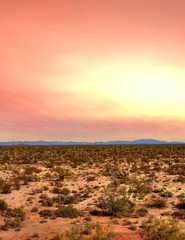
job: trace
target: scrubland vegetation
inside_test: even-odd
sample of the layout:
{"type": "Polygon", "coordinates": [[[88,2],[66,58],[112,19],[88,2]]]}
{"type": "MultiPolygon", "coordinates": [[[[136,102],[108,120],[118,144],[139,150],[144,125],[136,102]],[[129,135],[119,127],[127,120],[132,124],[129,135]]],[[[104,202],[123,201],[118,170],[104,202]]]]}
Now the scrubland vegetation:
{"type": "Polygon", "coordinates": [[[171,240],[180,240],[185,239],[184,231],[185,223],[185,145],[134,145],[56,146],[31,146],[22,145],[18,146],[0,146],[0,239],[42,239],[65,240],[109,240],[118,239],[171,240]]]}

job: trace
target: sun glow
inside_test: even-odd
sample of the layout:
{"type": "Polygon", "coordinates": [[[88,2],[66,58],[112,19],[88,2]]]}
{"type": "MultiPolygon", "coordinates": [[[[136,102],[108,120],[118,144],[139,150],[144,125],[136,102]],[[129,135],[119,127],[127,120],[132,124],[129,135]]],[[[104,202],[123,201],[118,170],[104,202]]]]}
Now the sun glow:
{"type": "Polygon", "coordinates": [[[54,85],[52,80],[52,85],[60,91],[60,89],[65,89],[82,96],[80,97],[95,99],[101,102],[101,98],[111,100],[117,104],[117,110],[108,113],[109,117],[111,115],[118,114],[118,116],[128,115],[147,116],[147,115],[154,116],[165,116],[172,117],[174,114],[181,118],[185,118],[185,111],[181,111],[184,109],[185,95],[184,96],[185,88],[185,83],[183,80],[185,76],[184,70],[180,68],[171,67],[161,64],[160,62],[156,63],[152,63],[129,60],[131,61],[108,62],[105,64],[95,62],[87,63],[81,60],[82,61],[78,61],[78,68],[74,75],[67,76],[65,82],[65,77],[58,75],[54,85]],[[59,81],[62,77],[63,81],[59,81]]]}

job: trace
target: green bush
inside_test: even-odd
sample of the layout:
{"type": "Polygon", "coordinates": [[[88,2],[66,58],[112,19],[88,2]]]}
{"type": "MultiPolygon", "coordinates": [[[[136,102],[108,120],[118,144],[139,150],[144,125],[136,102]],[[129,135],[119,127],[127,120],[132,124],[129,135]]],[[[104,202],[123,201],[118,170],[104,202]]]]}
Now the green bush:
{"type": "Polygon", "coordinates": [[[26,214],[23,209],[24,208],[19,207],[18,208],[10,209],[7,210],[5,214],[6,217],[8,218],[12,217],[22,220],[20,221],[24,221],[26,218],[26,214]]]}
{"type": "Polygon", "coordinates": [[[16,228],[20,226],[21,222],[22,221],[18,218],[19,219],[14,219],[7,222],[8,226],[13,227],[11,228],[16,228]]]}
{"type": "Polygon", "coordinates": [[[152,191],[155,193],[160,193],[165,191],[165,189],[163,188],[156,188],[152,191]]]}
{"type": "Polygon", "coordinates": [[[65,218],[69,217],[70,218],[75,218],[82,215],[81,211],[78,210],[71,205],[70,205],[66,207],[62,207],[57,210],[55,214],[56,214],[57,217],[61,217],[65,218]]]}
{"type": "Polygon", "coordinates": [[[9,219],[5,220],[5,224],[1,226],[0,230],[7,231],[8,231],[9,228],[15,228],[20,227],[21,223],[21,221],[18,217],[18,219],[12,219],[14,220],[9,219]]]}
{"type": "Polygon", "coordinates": [[[56,172],[57,172],[60,180],[65,180],[63,179],[71,175],[70,171],[68,169],[60,168],[62,167],[57,167],[53,170],[56,172]]]}
{"type": "Polygon", "coordinates": [[[162,195],[162,197],[172,197],[173,195],[174,194],[170,191],[165,191],[162,195]]]}
{"type": "Polygon", "coordinates": [[[153,217],[154,216],[150,217],[148,221],[143,222],[143,230],[141,233],[142,239],[147,240],[184,240],[185,238],[185,234],[183,233],[181,233],[181,229],[176,220],[175,220],[171,218],[161,218],[153,217]]]}
{"type": "Polygon", "coordinates": [[[115,188],[111,188],[109,189],[105,189],[103,194],[102,195],[98,200],[98,206],[104,210],[108,211],[108,212],[110,215],[119,217],[122,216],[127,216],[131,215],[134,211],[135,207],[135,203],[134,203],[130,200],[125,188],[121,188],[119,189],[115,188]]]}
{"type": "Polygon", "coordinates": [[[145,183],[140,180],[136,179],[132,184],[129,190],[129,193],[133,193],[133,197],[135,198],[137,197],[142,198],[146,196],[148,194],[152,192],[152,186],[145,183]]]}

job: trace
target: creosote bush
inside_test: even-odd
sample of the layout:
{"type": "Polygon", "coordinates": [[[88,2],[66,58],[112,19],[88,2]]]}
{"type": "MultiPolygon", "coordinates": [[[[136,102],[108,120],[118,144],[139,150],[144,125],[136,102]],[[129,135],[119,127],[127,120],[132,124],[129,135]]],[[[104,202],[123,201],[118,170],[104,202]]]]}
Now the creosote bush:
{"type": "Polygon", "coordinates": [[[148,221],[143,221],[143,231],[140,233],[142,237],[142,239],[147,240],[184,240],[185,238],[185,234],[181,232],[181,229],[177,221],[171,218],[159,218],[152,216],[148,219],[148,221]]]}
{"type": "Polygon", "coordinates": [[[172,197],[173,195],[174,194],[170,191],[165,191],[162,195],[162,197],[172,197]]]}
{"type": "Polygon", "coordinates": [[[98,202],[98,206],[109,213],[110,215],[118,217],[131,215],[134,211],[135,207],[135,203],[133,203],[130,199],[128,194],[126,190],[126,188],[122,187],[120,188],[113,188],[105,189],[102,195],[99,199],[98,202]]]}
{"type": "Polygon", "coordinates": [[[9,218],[12,217],[19,219],[22,221],[24,221],[26,218],[26,213],[22,207],[17,207],[19,208],[13,208],[15,209],[8,208],[5,214],[5,217],[9,218]]]}
{"type": "Polygon", "coordinates": [[[82,212],[73,207],[73,205],[70,205],[66,207],[62,207],[58,209],[55,213],[57,217],[61,217],[65,218],[69,217],[70,218],[75,218],[79,216],[82,216],[82,212]]]}
{"type": "Polygon", "coordinates": [[[133,197],[136,198],[138,197],[141,198],[145,197],[146,195],[152,192],[152,186],[143,182],[143,181],[136,179],[135,179],[132,184],[129,190],[130,193],[133,193],[133,197]]]}

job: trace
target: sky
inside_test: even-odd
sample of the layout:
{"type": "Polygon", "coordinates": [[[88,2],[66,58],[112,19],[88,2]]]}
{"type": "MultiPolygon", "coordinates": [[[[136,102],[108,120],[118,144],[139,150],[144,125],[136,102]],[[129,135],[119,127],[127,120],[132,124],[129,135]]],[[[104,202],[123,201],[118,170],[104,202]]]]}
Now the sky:
{"type": "Polygon", "coordinates": [[[185,141],[185,0],[179,0],[51,0],[0,0],[0,141],[33,140],[89,141],[130,140],[148,138],[170,141],[185,141]]]}

